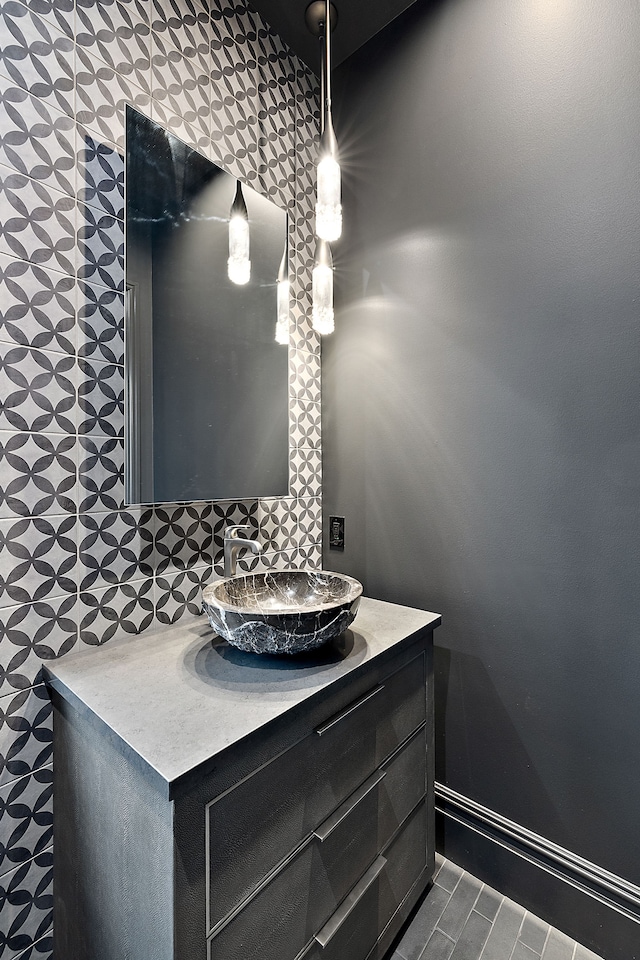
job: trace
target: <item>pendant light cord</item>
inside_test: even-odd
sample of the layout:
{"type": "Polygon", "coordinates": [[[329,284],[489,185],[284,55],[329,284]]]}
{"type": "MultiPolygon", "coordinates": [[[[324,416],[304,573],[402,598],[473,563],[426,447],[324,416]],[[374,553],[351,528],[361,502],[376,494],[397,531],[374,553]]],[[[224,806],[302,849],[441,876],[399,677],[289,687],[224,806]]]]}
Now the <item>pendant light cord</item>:
{"type": "Polygon", "coordinates": [[[331,105],[331,82],[330,78],[331,58],[331,47],[330,0],[325,0],[325,18],[319,25],[320,29],[319,38],[321,46],[320,99],[321,104],[320,135],[324,133],[326,118],[330,115],[331,105]]]}
{"type": "Polygon", "coordinates": [[[324,131],[326,102],[325,97],[325,75],[326,71],[325,58],[325,48],[324,33],[320,32],[321,52],[321,64],[320,87],[320,102],[321,106],[320,115],[320,136],[321,138],[324,131]]]}
{"type": "Polygon", "coordinates": [[[321,45],[320,54],[321,67],[320,72],[320,139],[324,131],[326,102],[325,91],[325,82],[326,66],[325,59],[326,55],[325,44],[325,25],[321,22],[320,27],[319,41],[321,45]]]}
{"type": "Polygon", "coordinates": [[[331,27],[330,20],[331,16],[330,5],[330,0],[325,0],[325,75],[325,106],[326,116],[330,116],[331,106],[331,79],[330,75],[331,67],[331,27]]]}

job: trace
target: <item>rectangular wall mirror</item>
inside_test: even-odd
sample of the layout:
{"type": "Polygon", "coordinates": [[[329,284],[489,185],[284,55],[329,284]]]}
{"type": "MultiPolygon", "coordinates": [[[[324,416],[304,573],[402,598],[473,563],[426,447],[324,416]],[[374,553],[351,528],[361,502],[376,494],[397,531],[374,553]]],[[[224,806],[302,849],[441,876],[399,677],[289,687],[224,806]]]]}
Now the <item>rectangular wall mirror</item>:
{"type": "Polygon", "coordinates": [[[229,221],[239,181],[146,117],[127,106],[126,127],[126,286],[127,296],[125,354],[127,393],[126,444],[126,487],[128,504],[270,497],[288,495],[288,347],[275,341],[277,314],[277,277],[287,242],[287,212],[246,185],[241,186],[249,224],[250,280],[240,284],[229,279],[229,221]]]}

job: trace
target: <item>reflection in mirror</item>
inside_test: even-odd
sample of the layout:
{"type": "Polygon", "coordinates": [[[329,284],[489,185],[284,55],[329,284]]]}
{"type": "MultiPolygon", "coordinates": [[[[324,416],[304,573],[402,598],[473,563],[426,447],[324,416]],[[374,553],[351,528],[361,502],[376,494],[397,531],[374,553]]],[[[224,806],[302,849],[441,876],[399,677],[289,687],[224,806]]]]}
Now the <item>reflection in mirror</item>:
{"type": "Polygon", "coordinates": [[[288,492],[288,351],[282,331],[282,302],[278,305],[278,282],[287,245],[287,217],[284,211],[243,183],[240,191],[247,213],[250,249],[250,278],[241,284],[230,279],[234,243],[229,224],[239,181],[144,116],[128,106],[126,132],[126,270],[127,292],[126,354],[127,395],[126,478],[128,503],[151,503],[286,496],[288,492]]]}

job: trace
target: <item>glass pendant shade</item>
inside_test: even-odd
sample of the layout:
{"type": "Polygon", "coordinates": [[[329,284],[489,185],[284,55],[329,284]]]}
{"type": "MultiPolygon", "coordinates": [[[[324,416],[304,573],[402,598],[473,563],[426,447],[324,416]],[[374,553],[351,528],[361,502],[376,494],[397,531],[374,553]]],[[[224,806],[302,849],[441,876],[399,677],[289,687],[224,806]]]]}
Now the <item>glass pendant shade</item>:
{"type": "Polygon", "coordinates": [[[275,336],[276,342],[283,345],[288,344],[289,340],[289,317],[290,287],[288,273],[288,243],[285,243],[285,248],[279,270],[277,285],[277,318],[275,336]]]}
{"type": "Polygon", "coordinates": [[[338,239],[342,232],[341,177],[340,165],[337,160],[337,147],[331,124],[331,117],[327,115],[320,147],[320,157],[317,170],[316,234],[319,238],[330,242],[338,239]]]}
{"type": "Polygon", "coordinates": [[[231,208],[229,226],[229,243],[228,276],[233,283],[243,285],[249,282],[251,274],[250,249],[250,235],[247,209],[242,192],[241,184],[238,180],[235,198],[231,208]]]}
{"type": "Polygon", "coordinates": [[[332,333],[334,328],[333,283],[333,265],[329,243],[338,239],[342,232],[341,173],[338,157],[338,147],[332,123],[331,110],[331,32],[337,21],[337,12],[330,0],[317,0],[307,6],[306,19],[309,30],[322,41],[321,67],[321,95],[322,123],[317,171],[316,216],[316,234],[318,238],[314,268],[312,274],[312,324],[315,331],[323,335],[332,333]]]}
{"type": "Polygon", "coordinates": [[[275,338],[277,343],[285,345],[289,343],[289,308],[290,286],[288,280],[278,281],[277,290],[277,318],[275,338]]]}
{"type": "Polygon", "coordinates": [[[315,264],[312,275],[312,324],[315,331],[323,335],[329,334],[334,331],[333,282],[333,267],[330,249],[328,243],[320,239],[317,246],[315,264]]]}

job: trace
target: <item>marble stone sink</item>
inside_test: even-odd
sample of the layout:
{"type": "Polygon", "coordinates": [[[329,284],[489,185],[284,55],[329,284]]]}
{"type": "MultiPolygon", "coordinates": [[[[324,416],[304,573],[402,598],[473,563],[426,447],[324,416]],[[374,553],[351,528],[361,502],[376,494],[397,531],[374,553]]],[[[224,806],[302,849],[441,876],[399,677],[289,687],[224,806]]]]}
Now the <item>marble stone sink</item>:
{"type": "Polygon", "coordinates": [[[273,654],[292,654],[317,648],[343,632],[355,618],[363,588],[357,580],[342,574],[324,571],[284,570],[238,576],[214,582],[203,590],[203,605],[213,629],[231,644],[245,651],[273,654]]]}

